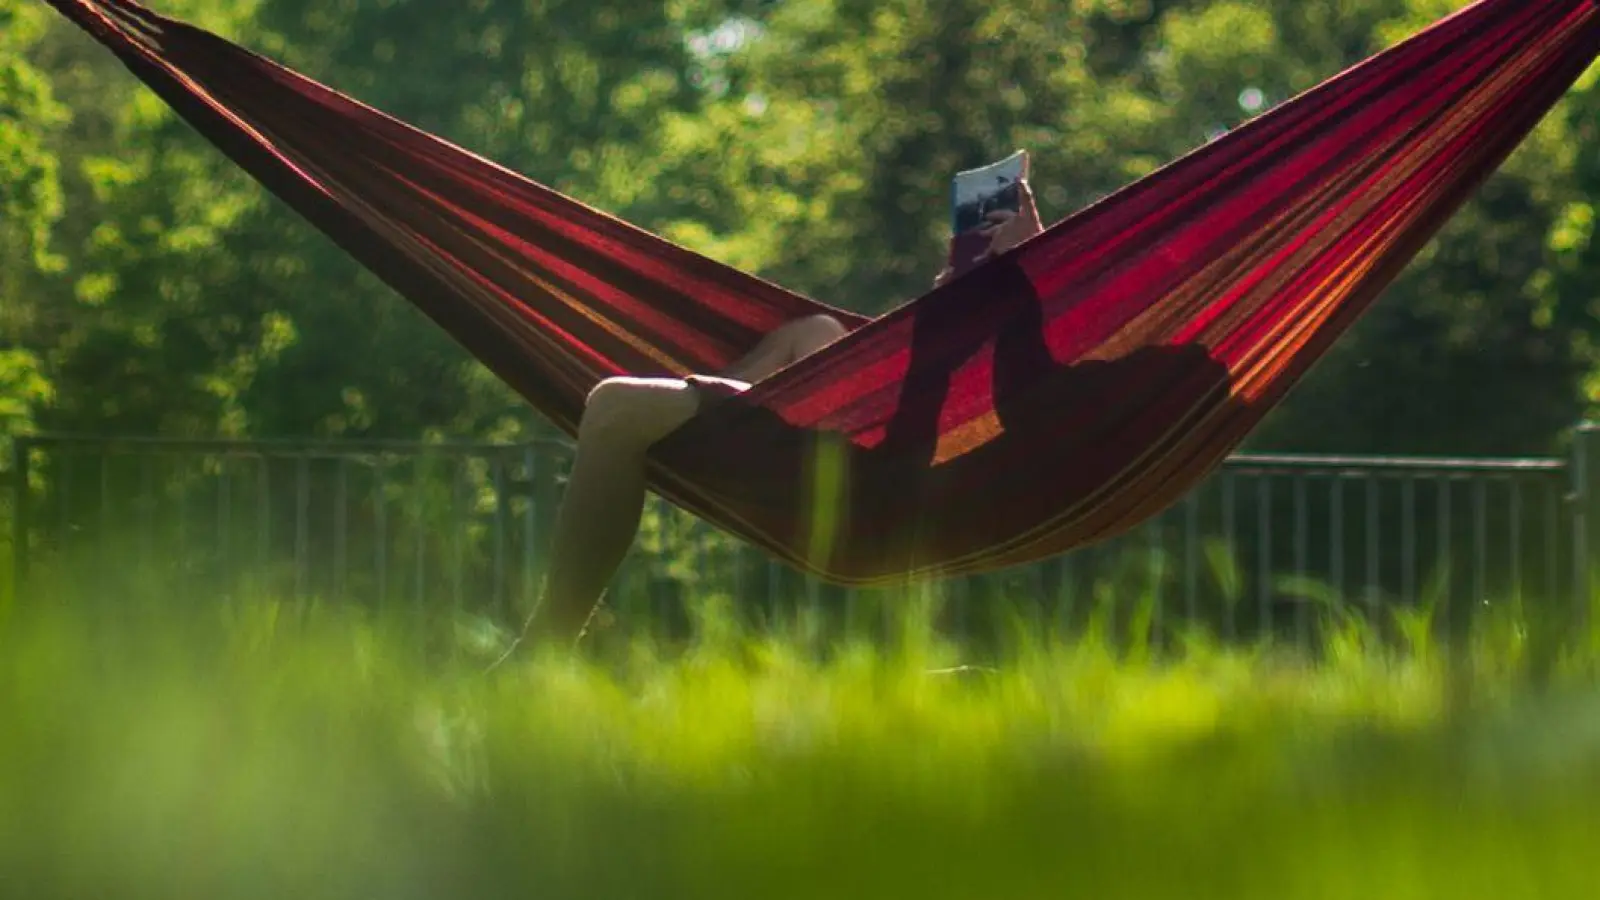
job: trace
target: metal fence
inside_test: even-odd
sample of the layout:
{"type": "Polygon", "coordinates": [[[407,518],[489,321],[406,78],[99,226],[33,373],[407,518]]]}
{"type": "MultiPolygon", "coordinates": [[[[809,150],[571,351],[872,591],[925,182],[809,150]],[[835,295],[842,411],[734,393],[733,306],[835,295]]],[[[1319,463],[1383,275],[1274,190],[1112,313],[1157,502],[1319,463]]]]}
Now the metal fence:
{"type": "MultiPolygon", "coordinates": [[[[570,451],[563,443],[497,444],[166,440],[36,436],[15,442],[9,502],[17,595],[29,579],[114,595],[136,578],[213,595],[252,589],[277,596],[338,598],[382,607],[404,604],[512,617],[531,607],[570,451]]],[[[1459,622],[1495,605],[1531,598],[1550,603],[1587,601],[1588,526],[1596,500],[1589,478],[1598,431],[1578,428],[1572,458],[1476,459],[1239,455],[1179,504],[1126,536],[1036,565],[934,585],[958,627],[1021,598],[1033,611],[1073,622],[1095,612],[1154,624],[1199,623],[1228,638],[1274,633],[1304,637],[1325,611],[1428,605],[1459,622]]],[[[640,539],[612,593],[626,613],[682,614],[687,596],[720,591],[747,609],[772,609],[797,601],[867,606],[884,592],[849,591],[811,581],[663,503],[652,501],[640,539]]]]}

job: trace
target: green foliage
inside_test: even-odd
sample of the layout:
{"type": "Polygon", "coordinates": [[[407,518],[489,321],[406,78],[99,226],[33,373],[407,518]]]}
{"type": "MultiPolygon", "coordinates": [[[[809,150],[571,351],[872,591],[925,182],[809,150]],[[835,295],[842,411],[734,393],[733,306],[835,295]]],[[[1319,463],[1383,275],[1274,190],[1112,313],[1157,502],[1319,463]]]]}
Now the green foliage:
{"type": "MultiPolygon", "coordinates": [[[[40,371],[37,358],[29,351],[17,349],[0,350],[0,454],[9,455],[10,445],[8,438],[27,434],[32,430],[34,410],[47,404],[52,395],[52,387],[40,371]]],[[[0,463],[1,470],[9,463],[0,463]]]]}
{"type": "Polygon", "coordinates": [[[47,136],[66,122],[66,110],[53,98],[47,77],[26,58],[43,30],[45,11],[19,0],[8,0],[0,5],[0,251],[9,262],[0,272],[0,310],[15,311],[23,306],[21,275],[29,268],[46,272],[59,267],[61,261],[50,252],[50,228],[62,212],[56,159],[48,151],[47,136]]]}
{"type": "Polygon", "coordinates": [[[64,261],[52,249],[52,228],[63,212],[58,162],[48,146],[50,136],[60,130],[67,120],[66,110],[53,97],[47,77],[27,57],[45,29],[47,11],[23,0],[0,1],[0,459],[0,472],[9,466],[9,438],[30,431],[37,411],[51,400],[52,387],[40,368],[38,356],[20,346],[17,336],[32,325],[38,313],[31,295],[44,277],[60,270],[64,261]]]}
{"type": "Polygon", "coordinates": [[[606,666],[552,654],[485,677],[471,659],[446,664],[421,655],[396,621],[325,608],[126,595],[88,608],[45,594],[0,625],[0,798],[0,870],[31,897],[619,897],[1184,897],[1588,897],[1597,874],[1590,854],[1593,797],[1600,784],[1589,694],[1531,698],[1493,657],[1470,666],[1468,703],[1452,706],[1448,673],[1436,656],[1383,653],[1354,631],[1316,668],[1266,654],[1224,653],[1199,642],[1182,663],[1131,663],[1105,646],[1042,637],[988,669],[947,669],[937,641],[913,615],[884,644],[844,643],[822,657],[802,630],[758,636],[711,620],[694,646],[668,655],[644,640],[606,666]]]}

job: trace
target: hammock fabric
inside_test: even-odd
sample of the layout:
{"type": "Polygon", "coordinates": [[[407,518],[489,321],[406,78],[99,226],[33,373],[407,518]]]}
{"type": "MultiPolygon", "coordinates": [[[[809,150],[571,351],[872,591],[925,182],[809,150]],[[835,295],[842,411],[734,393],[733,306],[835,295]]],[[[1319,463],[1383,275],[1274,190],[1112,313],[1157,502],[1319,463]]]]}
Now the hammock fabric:
{"type": "Polygon", "coordinates": [[[828,311],[854,329],[843,339],[736,396],[718,401],[651,450],[650,483],[660,495],[800,568],[846,585],[985,571],[1046,557],[1123,532],[1171,505],[1222,461],[1519,143],[1600,52],[1600,6],[1593,0],[1482,0],[1065,220],[1021,247],[873,321],[823,305],[665,241],[414,128],[209,33],[120,0],[47,0],[104,44],[207,139],[414,304],[567,433],[574,431],[587,391],[607,375],[715,373],[785,320],[828,311]]]}

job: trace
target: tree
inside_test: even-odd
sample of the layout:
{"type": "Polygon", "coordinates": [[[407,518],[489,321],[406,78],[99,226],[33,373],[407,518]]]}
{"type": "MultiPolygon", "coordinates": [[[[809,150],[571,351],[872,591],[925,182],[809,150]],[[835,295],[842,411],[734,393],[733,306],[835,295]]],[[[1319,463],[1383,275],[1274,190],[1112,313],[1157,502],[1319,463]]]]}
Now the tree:
{"type": "Polygon", "coordinates": [[[1596,196],[1600,194],[1600,65],[1589,69],[1571,95],[1561,125],[1564,131],[1555,149],[1563,154],[1563,168],[1571,174],[1551,200],[1555,213],[1545,234],[1543,265],[1530,277],[1525,295],[1532,307],[1534,324],[1571,356],[1579,368],[1575,381],[1585,415],[1593,416],[1600,411],[1600,301],[1600,241],[1596,241],[1596,196]]]}
{"type": "Polygon", "coordinates": [[[39,357],[24,341],[42,314],[38,294],[43,279],[61,270],[65,260],[53,250],[51,230],[63,212],[58,160],[49,146],[49,137],[63,126],[68,116],[53,96],[48,80],[29,60],[29,53],[44,33],[47,21],[39,8],[22,0],[0,0],[0,470],[10,465],[9,439],[33,429],[38,408],[50,400],[52,388],[42,373],[39,357]]]}
{"type": "MultiPolygon", "coordinates": [[[[30,48],[30,57],[72,116],[63,127],[41,133],[62,163],[59,177],[66,210],[54,230],[65,265],[35,286],[35,317],[23,338],[58,389],[51,407],[39,417],[42,425],[57,430],[115,433],[215,434],[239,431],[238,390],[256,367],[282,343],[281,325],[270,313],[239,304],[226,292],[234,272],[247,262],[227,252],[222,240],[246,210],[261,201],[262,191],[195,135],[155,96],[137,85],[115,59],[69,23],[45,10],[50,26],[30,48]]],[[[248,17],[248,10],[211,0],[172,3],[172,12],[226,33],[248,17]]]]}

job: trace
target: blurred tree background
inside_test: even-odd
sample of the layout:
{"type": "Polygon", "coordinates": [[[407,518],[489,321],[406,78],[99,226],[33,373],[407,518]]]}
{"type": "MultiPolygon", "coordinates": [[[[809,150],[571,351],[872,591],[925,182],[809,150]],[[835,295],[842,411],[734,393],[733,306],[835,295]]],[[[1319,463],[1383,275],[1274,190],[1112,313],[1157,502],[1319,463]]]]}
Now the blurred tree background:
{"type": "MultiPolygon", "coordinates": [[[[949,174],[1028,146],[1047,221],[1065,215],[1459,7],[1459,0],[486,0],[446,4],[416,0],[151,0],[159,11],[194,21],[625,219],[821,299],[876,313],[922,292],[941,263],[949,174]]],[[[189,436],[527,437],[545,426],[429,323],[201,141],[104,51],[37,0],[0,0],[0,438],[32,430],[189,436]]],[[[1600,400],[1600,245],[1594,241],[1594,197],[1600,186],[1600,90],[1594,70],[1253,439],[1255,448],[1340,452],[1539,453],[1559,451],[1563,430],[1600,400]]]]}

